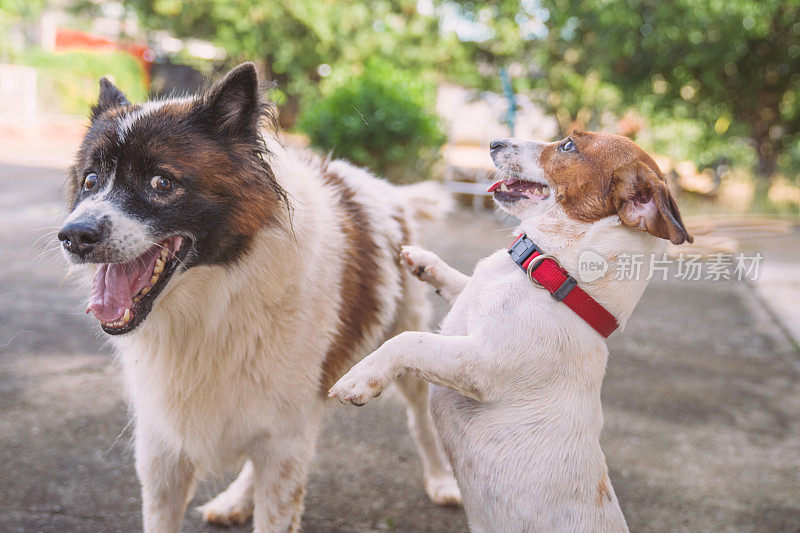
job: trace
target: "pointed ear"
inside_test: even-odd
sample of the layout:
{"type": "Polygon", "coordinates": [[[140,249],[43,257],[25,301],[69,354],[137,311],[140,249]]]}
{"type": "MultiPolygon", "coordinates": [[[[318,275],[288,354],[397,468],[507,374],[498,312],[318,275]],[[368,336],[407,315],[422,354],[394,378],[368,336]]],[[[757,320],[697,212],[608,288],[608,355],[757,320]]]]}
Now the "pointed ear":
{"type": "Polygon", "coordinates": [[[100,91],[97,104],[91,108],[92,119],[96,118],[105,111],[113,107],[128,105],[129,102],[123,93],[107,78],[104,77],[99,80],[100,91]]]}
{"type": "Polygon", "coordinates": [[[236,67],[227,73],[225,77],[214,85],[206,95],[204,101],[204,118],[209,121],[215,134],[225,136],[240,136],[251,137],[257,135],[258,129],[260,99],[259,99],[257,71],[253,62],[247,62],[236,67]]]}
{"type": "Polygon", "coordinates": [[[618,172],[615,176],[621,182],[620,193],[621,201],[618,214],[623,224],[648,232],[657,237],[669,240],[674,244],[681,244],[685,242],[693,243],[693,238],[686,230],[676,204],[669,191],[667,183],[659,171],[655,170],[639,160],[632,168],[628,168],[618,172]]]}

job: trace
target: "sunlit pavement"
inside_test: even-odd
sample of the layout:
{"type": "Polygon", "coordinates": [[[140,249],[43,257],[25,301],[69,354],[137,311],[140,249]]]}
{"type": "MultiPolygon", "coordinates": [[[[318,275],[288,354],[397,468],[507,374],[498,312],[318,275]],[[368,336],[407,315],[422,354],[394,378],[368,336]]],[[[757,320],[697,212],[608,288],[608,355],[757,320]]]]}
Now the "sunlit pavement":
{"type": "Polygon", "coordinates": [[[763,269],[755,285],[759,296],[765,304],[773,311],[777,322],[795,341],[800,340],[800,241],[795,230],[794,235],[750,244],[751,247],[760,249],[765,255],[763,269]]]}
{"type": "MultiPolygon", "coordinates": [[[[750,284],[734,282],[657,281],[651,285],[625,331],[613,338],[603,397],[605,417],[603,444],[615,488],[632,531],[789,531],[800,526],[800,364],[800,357],[750,284]]],[[[85,293],[73,289],[50,239],[60,219],[59,189],[64,172],[32,167],[0,165],[0,377],[0,531],[133,531],[140,527],[138,486],[133,469],[131,438],[117,372],[93,320],[82,313],[85,293]]],[[[311,474],[304,523],[304,531],[464,531],[463,512],[430,505],[422,489],[420,465],[405,427],[404,408],[391,394],[361,409],[333,405],[311,474]]],[[[508,242],[506,224],[490,214],[461,211],[443,227],[428,229],[428,245],[462,270],[469,271],[477,258],[508,242]]],[[[797,232],[766,253],[780,264],[798,261],[785,250],[800,249],[797,232]]],[[[224,480],[209,480],[202,485],[192,507],[225,486],[224,480]]],[[[191,509],[184,531],[207,531],[191,509]]]]}

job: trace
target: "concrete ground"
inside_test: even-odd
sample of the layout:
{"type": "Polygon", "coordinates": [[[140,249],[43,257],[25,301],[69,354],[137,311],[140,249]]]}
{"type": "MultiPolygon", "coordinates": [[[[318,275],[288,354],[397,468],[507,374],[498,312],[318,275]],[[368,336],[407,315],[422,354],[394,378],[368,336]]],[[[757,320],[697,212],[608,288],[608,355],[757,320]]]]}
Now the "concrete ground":
{"type": "MultiPolygon", "coordinates": [[[[775,321],[775,309],[766,308],[749,284],[739,282],[653,281],[627,328],[610,341],[611,354],[603,393],[605,424],[602,440],[614,486],[632,531],[800,531],[800,354],[775,321]]],[[[60,220],[59,189],[63,172],[41,168],[0,165],[0,364],[0,531],[134,531],[140,528],[138,485],[133,468],[131,434],[116,368],[93,319],[82,314],[85,293],[72,289],[51,239],[60,220]]],[[[308,532],[395,531],[464,531],[466,526],[462,510],[438,508],[427,501],[421,482],[420,465],[407,432],[402,404],[386,395],[362,409],[333,404],[310,476],[304,527],[308,532]]],[[[428,244],[457,267],[469,272],[476,259],[507,243],[508,225],[487,213],[458,212],[443,226],[428,231],[428,244]]],[[[771,244],[765,263],[799,264],[789,251],[799,247],[798,232],[771,244]]],[[[204,481],[192,505],[200,504],[226,485],[225,479],[204,481]]],[[[209,531],[190,510],[184,531],[209,531]]]]}

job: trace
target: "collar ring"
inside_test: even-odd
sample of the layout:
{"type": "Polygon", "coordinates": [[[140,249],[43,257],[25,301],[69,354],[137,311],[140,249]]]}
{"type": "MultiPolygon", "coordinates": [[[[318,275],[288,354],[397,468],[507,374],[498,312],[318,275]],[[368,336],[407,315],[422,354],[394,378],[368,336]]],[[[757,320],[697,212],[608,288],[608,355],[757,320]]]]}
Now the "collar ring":
{"type": "Polygon", "coordinates": [[[532,274],[534,269],[545,259],[549,259],[555,262],[559,267],[564,269],[557,258],[550,254],[541,254],[532,259],[528,265],[526,270],[529,278],[534,285],[540,288],[546,288],[534,278],[532,274]]]}

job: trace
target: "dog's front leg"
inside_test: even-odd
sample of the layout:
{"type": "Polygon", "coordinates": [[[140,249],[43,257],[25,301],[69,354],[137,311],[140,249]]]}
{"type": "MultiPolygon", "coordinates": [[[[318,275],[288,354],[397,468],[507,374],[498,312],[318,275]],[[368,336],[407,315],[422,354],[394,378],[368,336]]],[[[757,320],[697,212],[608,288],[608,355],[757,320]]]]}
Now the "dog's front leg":
{"type": "Polygon", "coordinates": [[[254,468],[254,532],[259,533],[280,533],[300,531],[301,520],[304,506],[305,486],[308,469],[313,457],[316,434],[318,425],[317,421],[309,420],[298,412],[296,420],[302,420],[306,427],[296,428],[296,432],[283,435],[277,435],[266,439],[263,446],[253,452],[250,457],[254,468]]]}
{"type": "Polygon", "coordinates": [[[484,401],[491,384],[489,365],[485,364],[475,339],[470,336],[447,336],[424,332],[404,332],[387,341],[377,350],[357,364],[330,389],[329,396],[338,398],[342,403],[349,402],[355,405],[362,405],[379,394],[393,379],[402,374],[410,373],[432,383],[450,388],[478,401],[484,401]]]}
{"type": "Polygon", "coordinates": [[[195,467],[182,453],[170,450],[157,439],[137,429],[136,442],[136,468],[141,484],[144,531],[148,533],[174,533],[180,531],[186,507],[192,495],[194,482],[195,467]]]}
{"type": "Polygon", "coordinates": [[[447,264],[434,253],[415,246],[402,246],[400,254],[401,260],[411,272],[421,280],[429,283],[435,287],[437,293],[449,303],[452,303],[465,287],[470,278],[447,264]]]}

